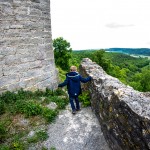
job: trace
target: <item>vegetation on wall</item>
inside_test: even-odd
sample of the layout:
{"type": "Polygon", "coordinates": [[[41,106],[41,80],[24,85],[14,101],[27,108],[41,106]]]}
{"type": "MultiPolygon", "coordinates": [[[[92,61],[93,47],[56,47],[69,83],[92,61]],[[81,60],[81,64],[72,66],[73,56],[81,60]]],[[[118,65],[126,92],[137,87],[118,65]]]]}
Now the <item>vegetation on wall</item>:
{"type": "Polygon", "coordinates": [[[79,99],[81,103],[82,101],[82,106],[85,107],[90,106],[91,105],[90,98],[90,93],[87,91],[83,91],[81,95],[79,95],[79,99]]]}

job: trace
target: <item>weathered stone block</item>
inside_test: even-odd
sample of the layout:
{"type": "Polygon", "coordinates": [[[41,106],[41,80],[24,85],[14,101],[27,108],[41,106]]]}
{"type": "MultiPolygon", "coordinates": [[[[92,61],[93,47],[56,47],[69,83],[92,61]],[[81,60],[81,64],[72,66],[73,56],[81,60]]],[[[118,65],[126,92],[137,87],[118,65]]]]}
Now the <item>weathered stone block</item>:
{"type": "Polygon", "coordinates": [[[8,76],[2,76],[0,79],[0,87],[2,87],[8,84],[16,83],[19,82],[20,78],[18,74],[12,74],[8,76]]]}

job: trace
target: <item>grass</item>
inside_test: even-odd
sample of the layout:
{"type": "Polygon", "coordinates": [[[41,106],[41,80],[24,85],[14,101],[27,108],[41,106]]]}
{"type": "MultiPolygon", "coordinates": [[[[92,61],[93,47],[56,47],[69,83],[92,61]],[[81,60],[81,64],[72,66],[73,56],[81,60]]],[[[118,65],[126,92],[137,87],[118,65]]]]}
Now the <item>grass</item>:
{"type": "Polygon", "coordinates": [[[35,135],[27,139],[28,143],[37,143],[37,142],[46,140],[48,137],[48,135],[46,131],[44,131],[42,130],[37,132],[34,134],[35,135]]]}
{"type": "Polygon", "coordinates": [[[68,103],[68,98],[66,94],[63,90],[59,89],[52,91],[48,89],[44,91],[38,90],[34,92],[29,91],[25,91],[21,89],[22,90],[20,90],[16,92],[10,92],[8,91],[0,95],[0,150],[26,150],[31,145],[29,144],[37,143],[41,141],[45,140],[49,137],[46,131],[46,125],[54,121],[60,110],[65,108],[65,107],[68,103]],[[52,102],[56,102],[57,108],[55,109],[51,109],[46,106],[52,102]],[[34,130],[35,134],[33,136],[29,137],[28,136],[29,132],[34,130]],[[44,124],[44,129],[43,127],[44,124]]]}
{"type": "Polygon", "coordinates": [[[91,105],[90,99],[90,95],[88,91],[83,91],[81,95],[79,95],[79,101],[82,102],[83,107],[87,107],[91,105]]]}

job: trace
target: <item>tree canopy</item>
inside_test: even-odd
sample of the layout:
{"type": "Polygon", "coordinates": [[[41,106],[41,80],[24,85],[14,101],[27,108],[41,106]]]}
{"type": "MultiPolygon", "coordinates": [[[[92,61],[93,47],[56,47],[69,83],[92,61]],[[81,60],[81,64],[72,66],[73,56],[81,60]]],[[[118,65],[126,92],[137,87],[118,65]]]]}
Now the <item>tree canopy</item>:
{"type": "Polygon", "coordinates": [[[72,48],[70,48],[70,43],[64,39],[62,38],[64,37],[59,37],[53,40],[54,53],[55,61],[56,65],[60,67],[65,70],[67,70],[69,67],[69,60],[71,57],[72,48]]]}

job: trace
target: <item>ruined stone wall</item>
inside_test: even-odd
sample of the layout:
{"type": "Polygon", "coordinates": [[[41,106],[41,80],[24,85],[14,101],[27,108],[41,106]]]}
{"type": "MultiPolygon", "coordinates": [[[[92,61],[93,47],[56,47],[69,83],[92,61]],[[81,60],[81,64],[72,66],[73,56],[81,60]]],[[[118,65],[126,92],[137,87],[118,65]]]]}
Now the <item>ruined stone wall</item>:
{"type": "Polygon", "coordinates": [[[136,91],[132,88],[123,84],[117,79],[105,73],[105,71],[98,65],[87,58],[82,61],[80,68],[80,72],[83,76],[86,75],[91,75],[93,78],[93,80],[85,86],[84,83],[84,89],[90,91],[91,99],[91,103],[93,111],[95,112],[98,118],[101,125],[102,130],[107,141],[110,146],[112,150],[146,150],[150,149],[150,93],[144,93],[136,91]]]}
{"type": "Polygon", "coordinates": [[[56,87],[57,81],[57,73],[54,62],[54,56],[52,46],[51,30],[50,7],[50,0],[0,0],[0,93],[5,91],[10,89],[10,91],[20,89],[20,88],[32,90],[37,89],[44,89],[46,86],[52,89],[56,87]]]}

